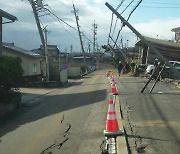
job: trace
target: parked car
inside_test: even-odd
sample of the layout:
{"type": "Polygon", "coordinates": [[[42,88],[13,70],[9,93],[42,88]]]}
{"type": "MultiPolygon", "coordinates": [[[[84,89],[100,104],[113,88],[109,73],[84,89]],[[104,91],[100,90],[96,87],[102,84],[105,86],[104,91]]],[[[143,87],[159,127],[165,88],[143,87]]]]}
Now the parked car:
{"type": "Polygon", "coordinates": [[[152,73],[155,68],[155,66],[153,65],[148,65],[145,71],[145,74],[152,74],[152,73]]]}
{"type": "MultiPolygon", "coordinates": [[[[162,73],[161,77],[163,78],[168,77],[166,78],[171,77],[172,77],[172,73],[169,66],[165,66],[165,67],[162,73]]],[[[145,74],[152,74],[155,68],[155,66],[151,64],[152,65],[148,65],[146,69],[145,74]]],[[[169,61],[169,63],[171,63],[176,69],[180,71],[180,62],[178,61],[169,61]]],[[[162,66],[164,65],[160,66],[160,69],[162,66]]]]}

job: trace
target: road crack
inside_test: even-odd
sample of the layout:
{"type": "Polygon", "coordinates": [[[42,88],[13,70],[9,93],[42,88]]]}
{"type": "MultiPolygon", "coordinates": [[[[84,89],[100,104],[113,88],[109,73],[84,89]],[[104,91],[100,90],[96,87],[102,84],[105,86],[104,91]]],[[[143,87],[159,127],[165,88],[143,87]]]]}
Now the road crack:
{"type": "MultiPolygon", "coordinates": [[[[71,128],[71,124],[67,123],[65,124],[68,126],[66,130],[65,128],[64,134],[63,132],[62,137],[56,139],[55,142],[56,143],[54,143],[42,151],[40,154],[52,154],[52,151],[55,149],[61,149],[61,148],[70,138],[69,137],[71,128]]],[[[63,117],[61,121],[59,122],[62,124],[64,120],[64,114],[63,117]]]]}
{"type": "Polygon", "coordinates": [[[62,124],[64,120],[64,114],[61,121],[62,124]]]}

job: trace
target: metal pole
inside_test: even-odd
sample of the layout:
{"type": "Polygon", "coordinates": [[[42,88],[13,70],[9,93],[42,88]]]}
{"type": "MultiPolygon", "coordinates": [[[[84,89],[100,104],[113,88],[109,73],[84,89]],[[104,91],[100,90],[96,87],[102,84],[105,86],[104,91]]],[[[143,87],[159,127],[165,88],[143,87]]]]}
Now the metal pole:
{"type": "Polygon", "coordinates": [[[177,73],[178,78],[180,78],[180,72],[176,69],[175,68],[172,64],[170,64],[168,60],[162,56],[160,52],[150,43],[142,36],[139,32],[124,19],[111,5],[106,2],[105,4],[115,15],[116,13],[116,15],[122,22],[124,26],[126,25],[140,38],[151,50],[155,52],[155,55],[156,53],[159,59],[160,59],[168,65],[172,70],[176,75],[177,73]]]}
{"type": "Polygon", "coordinates": [[[45,35],[45,50],[46,64],[46,69],[47,81],[49,81],[49,57],[48,52],[47,39],[47,30],[45,27],[44,31],[45,35]]]}
{"type": "Polygon", "coordinates": [[[155,69],[147,82],[141,91],[142,94],[146,88],[155,75],[156,73],[157,75],[157,71],[159,68],[161,63],[159,63],[157,67],[155,69]]]}
{"type": "Polygon", "coordinates": [[[95,49],[96,41],[96,37],[97,31],[96,33],[97,25],[96,23],[95,25],[95,21],[94,19],[93,30],[93,34],[94,32],[93,39],[93,54],[95,54],[95,50],[96,48],[95,49]]]}
{"type": "Polygon", "coordinates": [[[76,13],[75,5],[73,4],[74,13],[75,17],[78,30],[78,32],[80,40],[81,49],[83,54],[84,62],[85,68],[86,66],[86,62],[85,53],[82,40],[80,30],[79,26],[80,28],[78,21],[78,17],[76,13]]]}
{"type": "Polygon", "coordinates": [[[43,49],[43,55],[45,55],[45,50],[44,52],[45,48],[45,41],[42,28],[41,27],[38,15],[35,4],[33,0],[29,0],[33,10],[34,14],[34,15],[38,29],[40,36],[43,47],[44,51],[43,49]]]}
{"type": "Polygon", "coordinates": [[[149,94],[150,93],[151,93],[159,79],[161,75],[163,70],[164,70],[166,64],[164,64],[158,75],[158,76],[155,81],[155,82],[150,90],[149,94]]]}

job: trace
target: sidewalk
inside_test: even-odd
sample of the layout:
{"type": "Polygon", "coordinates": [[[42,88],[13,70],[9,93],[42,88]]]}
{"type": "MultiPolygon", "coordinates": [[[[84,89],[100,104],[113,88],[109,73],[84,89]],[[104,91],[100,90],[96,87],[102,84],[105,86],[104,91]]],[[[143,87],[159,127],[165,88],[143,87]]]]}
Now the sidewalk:
{"type": "Polygon", "coordinates": [[[37,99],[43,95],[53,92],[53,91],[57,89],[53,88],[46,88],[48,89],[40,88],[20,88],[21,96],[22,94],[21,101],[21,105],[25,105],[26,107],[27,103],[32,103],[37,100],[37,99]]]}

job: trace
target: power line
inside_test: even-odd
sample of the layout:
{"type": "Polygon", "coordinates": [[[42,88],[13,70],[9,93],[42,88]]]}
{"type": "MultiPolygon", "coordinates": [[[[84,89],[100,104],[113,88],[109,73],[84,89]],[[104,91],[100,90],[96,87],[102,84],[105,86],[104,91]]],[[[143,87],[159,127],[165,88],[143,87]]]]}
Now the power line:
{"type": "MultiPolygon", "coordinates": [[[[152,3],[156,4],[169,5],[180,5],[180,3],[172,3],[160,2],[152,1],[150,2],[150,0],[147,1],[149,2],[144,1],[144,3],[151,3],[154,4],[152,3]]],[[[80,4],[87,4],[88,3],[89,4],[102,5],[104,6],[104,3],[96,2],[86,2],[78,1],[74,1],[80,4]]],[[[113,3],[111,4],[115,5],[117,4],[113,3]]],[[[133,2],[137,2],[139,1],[135,1],[133,2]]],[[[124,6],[126,5],[121,5],[124,6]]],[[[69,0],[69,1],[70,1],[71,0],[69,0]]],[[[141,7],[142,7],[142,6],[141,5],[141,7]]]]}
{"type": "MultiPolygon", "coordinates": [[[[129,6],[133,3],[134,0],[132,0],[122,12],[121,14],[125,12],[129,6]]],[[[113,32],[111,39],[113,37],[117,23],[117,19],[119,18],[116,18],[116,20],[113,32]]],[[[120,32],[121,31],[123,26],[122,25],[119,31],[115,42],[116,43],[119,36],[120,32]]],[[[122,0],[120,4],[117,6],[116,11],[118,7],[119,9],[122,4],[123,4],[124,0],[122,0]]],[[[111,31],[111,29],[112,27],[110,27],[110,31],[108,40],[110,39],[111,31]]],[[[111,25],[112,26],[113,14],[112,12],[112,16],[111,25]]],[[[114,43],[113,49],[115,46],[115,45],[114,43]]],[[[109,45],[109,41],[108,42],[109,45]]]]}
{"type": "MultiPolygon", "coordinates": [[[[75,30],[78,31],[77,29],[67,23],[65,23],[65,21],[64,21],[58,17],[55,13],[52,12],[53,11],[52,8],[48,5],[49,9],[48,10],[53,16],[57,18],[59,22],[62,22],[64,23],[75,30]],[[49,10],[49,9],[51,9],[49,10]],[[51,11],[50,10],[51,10],[51,11]]],[[[73,36],[75,39],[78,40],[77,38],[74,37],[67,29],[65,29],[65,27],[64,27],[65,31],[67,31],[71,36],[73,36]]],[[[93,43],[86,35],[84,35],[90,42],[93,43]]],[[[64,4],[65,5],[65,4],[64,4]]],[[[67,5],[66,6],[67,6],[67,5]]]]}
{"type": "MultiPolygon", "coordinates": [[[[128,17],[127,22],[129,20],[132,14],[138,7],[142,2],[142,0],[140,0],[130,13],[128,17]]],[[[123,27],[124,27],[124,24],[122,23],[120,30],[119,30],[113,47],[114,49],[115,45],[115,44],[118,40],[120,33],[121,32],[123,27]]],[[[132,2],[134,0],[130,1],[132,2]]],[[[129,6],[130,6],[130,5],[129,4],[129,6]]]]}
{"type": "MultiPolygon", "coordinates": [[[[108,41],[107,44],[109,44],[110,37],[112,29],[113,22],[113,18],[114,14],[112,12],[111,24],[110,25],[110,29],[108,37],[108,41]]],[[[121,0],[120,4],[116,7],[116,10],[118,10],[122,5],[125,0],[121,0]]]]}
{"type": "Polygon", "coordinates": [[[127,19],[127,22],[129,20],[132,14],[138,7],[142,2],[142,0],[140,0],[130,13],[127,19]]]}
{"type": "MultiPolygon", "coordinates": [[[[126,11],[129,6],[135,1],[133,0],[125,7],[125,9],[120,13],[122,14],[126,11]]],[[[115,29],[117,25],[118,18],[116,18],[116,22],[113,30],[112,37],[113,37],[115,30],[115,29]]]]}
{"type": "Polygon", "coordinates": [[[77,31],[77,29],[72,26],[60,18],[55,14],[53,12],[46,8],[43,8],[48,11],[60,21],[62,22],[71,28],[77,31]]]}
{"type": "MultiPolygon", "coordinates": [[[[70,35],[77,41],[79,41],[72,33],[71,35],[71,31],[70,33],[62,24],[64,30],[70,35]]],[[[50,18],[51,16],[54,20],[56,18],[54,16],[50,14],[50,18]]],[[[59,23],[63,23],[61,22],[58,20],[59,23]]]]}

